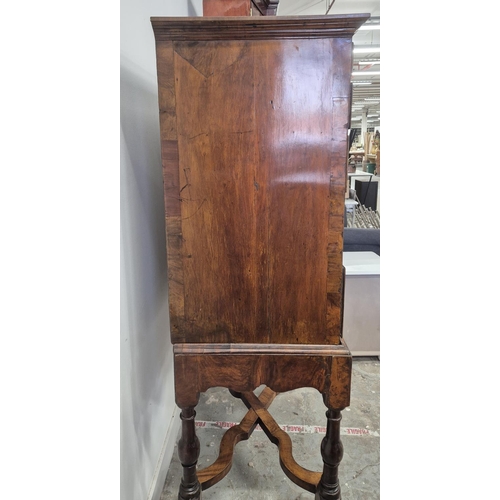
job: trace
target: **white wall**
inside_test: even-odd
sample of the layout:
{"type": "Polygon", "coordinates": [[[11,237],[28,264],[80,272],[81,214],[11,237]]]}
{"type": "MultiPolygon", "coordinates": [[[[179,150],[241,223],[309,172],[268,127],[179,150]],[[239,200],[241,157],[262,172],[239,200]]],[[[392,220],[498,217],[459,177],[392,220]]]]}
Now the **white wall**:
{"type": "Polygon", "coordinates": [[[169,337],[169,331],[163,195],[157,92],[156,66],[154,37],[150,22],[150,16],[196,16],[202,14],[202,0],[121,0],[121,115],[121,174],[121,388],[121,500],[144,500],[159,497],[175,442],[180,421],[174,399],[173,384],[172,348],[169,337]]]}

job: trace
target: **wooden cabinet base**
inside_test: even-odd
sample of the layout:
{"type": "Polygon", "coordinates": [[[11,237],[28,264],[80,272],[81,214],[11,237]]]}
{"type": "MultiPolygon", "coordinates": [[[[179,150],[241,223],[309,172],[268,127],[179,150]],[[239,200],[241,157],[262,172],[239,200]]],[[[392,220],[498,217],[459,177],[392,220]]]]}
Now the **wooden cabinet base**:
{"type": "Polygon", "coordinates": [[[192,500],[201,498],[201,491],[211,487],[225,477],[231,469],[235,445],[242,440],[249,439],[258,423],[270,440],[278,447],[280,464],[287,477],[300,487],[316,495],[317,500],[340,500],[340,488],[338,478],[338,466],[342,458],[342,444],[340,440],[340,411],[349,405],[351,378],[352,358],[346,344],[337,346],[296,345],[220,344],[178,344],[174,346],[176,382],[175,391],[177,404],[181,408],[182,434],[179,444],[179,454],[184,471],[179,493],[179,500],[192,500]],[[313,387],[320,392],[327,407],[327,430],[320,449],[324,464],[323,473],[310,471],[299,465],[293,457],[291,440],[267,411],[278,392],[285,392],[302,387],[313,387]],[[194,409],[201,393],[214,386],[227,387],[233,396],[241,399],[249,410],[239,424],[227,430],[221,441],[219,456],[211,466],[195,472],[199,453],[199,442],[195,434],[194,409]],[[267,385],[258,398],[252,391],[263,384],[267,385]]]}

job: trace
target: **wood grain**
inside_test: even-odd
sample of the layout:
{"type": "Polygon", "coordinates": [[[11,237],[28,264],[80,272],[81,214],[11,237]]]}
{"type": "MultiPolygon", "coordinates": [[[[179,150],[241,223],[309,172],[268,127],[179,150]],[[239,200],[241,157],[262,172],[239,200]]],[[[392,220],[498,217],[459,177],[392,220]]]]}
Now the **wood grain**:
{"type": "Polygon", "coordinates": [[[299,40],[249,40],[193,42],[158,42],[162,62],[159,66],[161,124],[163,130],[162,153],[165,175],[166,218],[172,295],[172,342],[219,342],[340,344],[342,309],[342,238],[347,132],[349,112],[351,46],[344,38],[299,40]]]}
{"type": "Polygon", "coordinates": [[[184,317],[184,269],[182,264],[183,242],[181,220],[181,202],[179,194],[179,155],[177,137],[176,104],[174,74],[174,54],[172,42],[163,41],[156,44],[157,56],[158,88],[160,122],[161,144],[161,152],[163,172],[167,256],[169,289],[169,304],[171,335],[172,341],[184,338],[179,331],[179,319],[184,317]]]}
{"type": "Polygon", "coordinates": [[[181,216],[184,252],[183,259],[185,290],[185,321],[182,327],[187,341],[224,342],[251,342],[266,336],[266,332],[260,330],[265,324],[265,310],[259,302],[259,290],[265,288],[264,277],[257,269],[259,256],[256,229],[257,224],[255,174],[256,165],[254,137],[255,131],[253,53],[247,41],[234,43],[176,44],[175,62],[177,106],[184,111],[178,114],[178,127],[180,192],[182,197],[181,216]]]}
{"type": "Polygon", "coordinates": [[[212,16],[210,17],[219,16],[250,16],[250,0],[203,0],[203,16],[212,16]]]}
{"type": "Polygon", "coordinates": [[[330,408],[342,409],[350,405],[350,382],[352,363],[351,354],[347,350],[342,354],[331,356],[323,354],[293,353],[273,354],[255,352],[243,354],[213,354],[208,353],[192,354],[174,354],[176,404],[181,408],[197,406],[200,393],[212,387],[225,387],[236,392],[252,391],[264,383],[276,392],[285,392],[303,387],[315,388],[322,394],[326,406],[330,408]]]}
{"type": "Polygon", "coordinates": [[[331,133],[334,117],[331,91],[333,83],[331,40],[302,40],[300,44],[292,40],[263,42],[259,44],[258,71],[261,76],[258,86],[259,99],[256,103],[259,129],[259,169],[267,174],[268,232],[268,310],[270,343],[338,343],[334,338],[326,339],[326,296],[329,175],[332,162],[331,151],[331,133]],[[271,72],[264,68],[275,68],[271,72]]]}

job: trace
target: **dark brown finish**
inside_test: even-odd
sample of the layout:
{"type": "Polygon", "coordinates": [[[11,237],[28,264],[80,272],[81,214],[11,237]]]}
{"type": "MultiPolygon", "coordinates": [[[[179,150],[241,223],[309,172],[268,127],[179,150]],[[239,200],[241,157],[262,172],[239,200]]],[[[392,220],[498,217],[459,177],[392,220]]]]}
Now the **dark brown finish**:
{"type": "Polygon", "coordinates": [[[195,417],[196,413],[193,408],[183,408],[181,413],[182,427],[182,434],[178,446],[179,457],[183,468],[183,476],[181,482],[179,496],[179,500],[194,500],[200,498],[201,487],[196,472],[196,466],[200,451],[200,444],[195,432],[195,417]]]}
{"type": "MultiPolygon", "coordinates": [[[[250,437],[256,423],[260,423],[270,440],[279,447],[280,465],[287,476],[298,485],[310,492],[316,492],[322,474],[304,469],[293,458],[291,440],[266,411],[274,398],[276,392],[285,392],[300,387],[314,387],[322,394],[326,407],[336,410],[335,416],[349,404],[352,358],[346,346],[250,345],[179,344],[174,347],[176,404],[181,407],[192,408],[198,403],[199,395],[210,387],[223,386],[228,387],[232,394],[242,399],[250,410],[239,425],[230,429],[223,437],[218,460],[210,467],[197,473],[203,490],[215,484],[229,472],[232,464],[232,453],[237,442],[250,437]],[[264,383],[272,384],[261,393],[260,402],[251,391],[264,383]]],[[[329,493],[341,458],[338,454],[328,455],[341,442],[335,426],[330,432],[327,427],[327,440],[322,449],[325,466],[324,497],[320,500],[330,500],[329,493]]]]}
{"type": "MultiPolygon", "coordinates": [[[[246,17],[195,17],[191,18],[175,17],[155,17],[151,19],[156,41],[224,41],[249,40],[254,41],[261,40],[296,39],[341,38],[351,43],[352,36],[361,25],[370,17],[366,14],[353,14],[349,15],[323,16],[278,16],[246,17]]],[[[344,83],[349,86],[352,63],[349,67],[349,77],[344,83]]],[[[345,80],[347,74],[343,75],[338,70],[337,75],[345,80]]]]}
{"type": "Polygon", "coordinates": [[[354,21],[343,16],[328,21],[324,18],[282,19],[257,18],[249,25],[245,18],[214,18],[213,24],[202,18],[196,18],[192,27],[178,18],[173,21],[156,22],[160,103],[162,136],[171,308],[172,342],[234,342],[339,344],[342,313],[342,241],[346,152],[350,89],[351,45],[349,36],[340,37],[341,26],[350,34],[354,21]],[[191,42],[205,33],[215,37],[211,27],[221,26],[220,37],[244,25],[235,40],[191,42]],[[288,29],[277,33],[274,40],[253,40],[252,35],[270,36],[266,27],[288,29]],[[183,41],[161,42],[168,33],[176,39],[180,32],[183,41]],[[282,35],[291,33],[305,39],[281,39],[282,35]],[[334,29],[334,37],[324,38],[319,35],[334,29]]]}
{"type": "Polygon", "coordinates": [[[343,454],[343,446],[340,439],[340,429],[341,415],[340,411],[328,410],[326,414],[327,418],[327,427],[326,434],[322,441],[321,452],[324,463],[324,470],[316,494],[316,500],[341,500],[340,486],[338,475],[338,467],[341,461],[343,454]]]}
{"type": "MultiPolygon", "coordinates": [[[[338,466],[342,457],[342,445],[340,441],[340,411],[328,410],[327,415],[327,431],[322,443],[321,451],[325,465],[323,474],[305,469],[296,462],[293,456],[291,439],[279,426],[267,411],[277,393],[267,386],[258,398],[252,391],[237,391],[230,389],[231,393],[242,400],[249,409],[241,423],[231,428],[225,433],[221,442],[219,455],[214,464],[197,472],[197,479],[193,477],[199,452],[199,443],[194,434],[194,416],[191,409],[183,410],[181,417],[186,428],[183,428],[183,439],[179,444],[179,452],[184,468],[184,477],[181,483],[181,498],[199,498],[191,495],[199,494],[200,484],[203,490],[217,483],[227,475],[231,468],[234,448],[237,443],[250,437],[258,422],[268,437],[279,449],[279,460],[283,471],[294,483],[308,491],[322,496],[316,497],[326,500],[338,500],[340,492],[338,481],[338,466]],[[183,417],[187,410],[189,418],[183,417]]],[[[244,359],[229,359],[221,353],[220,362],[229,361],[229,364],[240,364],[244,359]]],[[[219,368],[219,372],[234,380],[227,366],[219,368]]],[[[186,380],[186,373],[175,366],[180,379],[186,380]]],[[[214,373],[212,367],[207,367],[204,374],[214,373]]],[[[206,382],[209,386],[221,384],[210,380],[206,382]]],[[[230,387],[245,387],[237,381],[230,387]]],[[[299,385],[308,386],[308,381],[302,381],[299,385]]],[[[186,362],[185,369],[189,367],[189,358],[186,362]]],[[[314,364],[309,361],[309,366],[314,369],[314,364]]],[[[347,355],[343,360],[352,361],[347,355]]],[[[192,365],[199,365],[198,359],[192,365]]],[[[282,358],[274,358],[280,363],[282,358]]],[[[291,365],[300,366],[297,362],[291,365]]],[[[338,379],[335,375],[329,378],[338,379]]],[[[336,403],[341,400],[337,396],[336,403]]],[[[279,364],[278,371],[283,367],[279,364]]],[[[290,374],[285,373],[285,379],[290,374]]],[[[332,357],[331,360],[340,359],[332,357]]]]}
{"type": "Polygon", "coordinates": [[[344,345],[338,346],[334,349],[325,346],[324,350],[309,350],[310,346],[304,346],[302,353],[299,346],[292,346],[298,349],[280,352],[279,346],[271,346],[267,349],[254,345],[247,345],[246,349],[232,350],[221,345],[200,353],[186,345],[174,347],[174,360],[176,403],[180,408],[197,406],[200,393],[212,387],[222,386],[239,393],[252,391],[264,383],[277,392],[284,392],[302,387],[311,387],[316,389],[322,394],[326,407],[342,409],[350,404],[350,377],[352,361],[348,348],[344,345]]]}
{"type": "MultiPolygon", "coordinates": [[[[162,158],[164,178],[171,331],[174,354],[176,404],[182,409],[183,431],[179,449],[184,470],[179,499],[201,499],[201,491],[223,478],[230,471],[235,443],[248,438],[258,422],[279,449],[280,463],[288,477],[306,490],[316,493],[317,500],[339,500],[337,469],[342,456],[339,434],[340,411],[349,405],[352,357],[342,338],[343,294],[342,240],[351,88],[352,36],[369,15],[289,17],[265,16],[255,17],[152,18],[157,50],[162,158]],[[290,440],[266,411],[275,394],[303,387],[313,387],[321,393],[328,411],[328,431],[322,446],[323,474],[302,469],[293,458],[290,440]],[[250,409],[243,421],[224,436],[218,461],[206,470],[195,472],[199,448],[194,431],[194,410],[201,392],[215,386],[225,386],[250,409]],[[251,392],[263,383],[268,386],[259,399],[251,392]]],[[[270,7],[274,2],[255,2],[270,7]]]]}

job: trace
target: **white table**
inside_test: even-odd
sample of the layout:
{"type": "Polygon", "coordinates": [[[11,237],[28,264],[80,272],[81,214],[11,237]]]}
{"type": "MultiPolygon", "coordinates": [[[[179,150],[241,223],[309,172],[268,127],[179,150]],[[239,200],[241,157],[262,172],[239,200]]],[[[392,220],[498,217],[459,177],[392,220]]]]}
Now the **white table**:
{"type": "Polygon", "coordinates": [[[362,169],[356,169],[356,172],[351,172],[353,173],[348,172],[348,176],[350,179],[350,177],[369,176],[374,176],[375,174],[363,171],[362,169]]]}
{"type": "Polygon", "coordinates": [[[346,271],[345,284],[344,315],[343,334],[345,341],[353,356],[380,356],[380,256],[372,252],[343,252],[343,263],[346,271]]]}
{"type": "Polygon", "coordinates": [[[349,188],[353,189],[351,178],[356,177],[371,177],[376,175],[371,173],[364,171],[360,169],[356,169],[356,172],[350,173],[348,173],[348,175],[349,183],[348,181],[349,188]]]}

